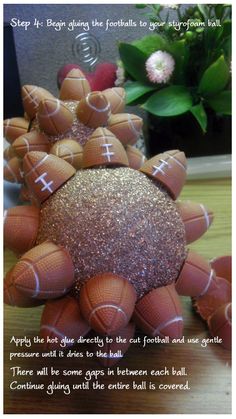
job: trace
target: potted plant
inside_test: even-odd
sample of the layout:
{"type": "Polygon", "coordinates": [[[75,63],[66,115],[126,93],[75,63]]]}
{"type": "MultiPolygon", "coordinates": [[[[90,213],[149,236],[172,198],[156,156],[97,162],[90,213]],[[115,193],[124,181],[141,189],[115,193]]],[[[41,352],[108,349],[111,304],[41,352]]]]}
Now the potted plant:
{"type": "Polygon", "coordinates": [[[149,133],[147,147],[150,155],[172,148],[183,148],[188,156],[195,156],[231,153],[231,6],[223,4],[196,5],[192,7],[175,6],[176,19],[169,19],[169,13],[162,9],[167,6],[157,5],[137,5],[137,7],[148,8],[149,30],[151,34],[136,40],[132,44],[121,42],[119,48],[121,63],[125,71],[126,79],[125,85],[128,105],[138,105],[148,112],[148,129],[149,133]]]}

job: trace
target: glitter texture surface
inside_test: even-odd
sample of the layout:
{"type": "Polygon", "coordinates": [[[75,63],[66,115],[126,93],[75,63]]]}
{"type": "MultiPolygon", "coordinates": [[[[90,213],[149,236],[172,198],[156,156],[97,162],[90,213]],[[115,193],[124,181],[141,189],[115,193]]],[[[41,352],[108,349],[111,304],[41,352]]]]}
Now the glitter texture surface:
{"type": "Polygon", "coordinates": [[[176,279],[182,264],[186,256],[185,245],[185,232],[183,223],[173,201],[165,192],[142,173],[129,168],[114,168],[112,169],[96,169],[80,171],[44,203],[41,212],[41,219],[37,243],[50,239],[68,249],[74,262],[77,284],[77,289],[92,276],[98,273],[112,272],[130,280],[134,286],[139,298],[152,289],[158,287],[169,284],[176,279]]]}
{"type": "MultiPolygon", "coordinates": [[[[70,129],[61,134],[55,135],[57,136],[49,135],[47,134],[49,140],[52,144],[59,140],[61,140],[67,138],[73,139],[83,146],[84,146],[87,141],[87,140],[92,134],[94,130],[94,129],[86,126],[80,122],[77,118],[76,113],[76,109],[78,105],[79,101],[62,101],[72,113],[74,118],[73,123],[70,129]]],[[[32,129],[40,130],[37,119],[37,116],[36,119],[32,125],[32,129]]]]}

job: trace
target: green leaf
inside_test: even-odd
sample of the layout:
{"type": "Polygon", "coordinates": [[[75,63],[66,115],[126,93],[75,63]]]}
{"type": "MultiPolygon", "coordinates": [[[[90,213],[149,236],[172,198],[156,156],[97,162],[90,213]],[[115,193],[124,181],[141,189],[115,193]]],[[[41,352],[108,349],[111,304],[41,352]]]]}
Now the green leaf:
{"type": "Polygon", "coordinates": [[[217,4],[215,7],[215,14],[217,19],[221,19],[222,18],[223,10],[223,4],[217,4]]]}
{"type": "Polygon", "coordinates": [[[134,44],[131,44],[137,47],[137,48],[148,56],[150,56],[150,55],[158,50],[163,50],[161,51],[167,50],[168,45],[165,39],[161,36],[157,34],[152,34],[154,35],[148,35],[132,43],[134,44]]]}
{"type": "Polygon", "coordinates": [[[232,24],[231,20],[225,20],[223,23],[223,30],[222,37],[225,38],[228,36],[231,36],[232,30],[232,24]]]}
{"type": "Polygon", "coordinates": [[[209,10],[208,6],[207,6],[203,4],[198,4],[197,6],[204,19],[207,20],[209,15],[209,10]]]}
{"type": "Polygon", "coordinates": [[[186,44],[186,40],[182,39],[184,40],[178,40],[171,43],[166,49],[166,51],[170,53],[173,57],[175,61],[174,79],[175,83],[183,83],[184,81],[185,75],[185,71],[189,58],[189,48],[186,44]]]}
{"type": "Polygon", "coordinates": [[[138,9],[142,9],[147,7],[147,5],[145,4],[137,4],[134,6],[138,9]]]}
{"type": "Polygon", "coordinates": [[[226,59],[229,61],[227,62],[231,61],[232,53],[232,37],[228,37],[224,40],[226,41],[222,44],[222,48],[226,57],[226,59]]]}
{"type": "Polygon", "coordinates": [[[230,75],[228,66],[223,55],[221,55],[217,60],[206,69],[200,81],[198,90],[200,94],[207,97],[215,94],[223,90],[227,83],[229,79],[230,75]]]}
{"type": "Polygon", "coordinates": [[[163,8],[164,7],[159,4],[153,4],[152,6],[156,13],[158,14],[163,8]]]}
{"type": "Polygon", "coordinates": [[[192,99],[191,95],[186,87],[182,86],[172,85],[173,86],[166,87],[155,93],[146,101],[142,107],[149,112],[157,116],[173,116],[182,114],[186,112],[191,109],[192,105],[192,99]]]}
{"type": "Polygon", "coordinates": [[[133,78],[143,83],[150,83],[149,79],[147,77],[146,72],[145,63],[148,57],[146,54],[145,54],[139,49],[133,45],[126,43],[120,43],[119,47],[119,51],[121,59],[126,70],[133,78]]]}
{"type": "Polygon", "coordinates": [[[232,111],[232,97],[231,92],[230,90],[226,90],[221,92],[215,96],[210,98],[207,102],[212,109],[217,113],[224,115],[231,115],[232,111]]]}
{"type": "Polygon", "coordinates": [[[199,124],[205,134],[207,127],[207,115],[203,106],[202,103],[199,103],[191,108],[190,111],[196,119],[199,124]]]}
{"type": "Polygon", "coordinates": [[[137,99],[141,97],[147,93],[153,90],[156,90],[156,86],[147,85],[139,82],[137,81],[133,82],[129,82],[125,85],[126,97],[126,103],[127,105],[130,104],[137,99]]]}

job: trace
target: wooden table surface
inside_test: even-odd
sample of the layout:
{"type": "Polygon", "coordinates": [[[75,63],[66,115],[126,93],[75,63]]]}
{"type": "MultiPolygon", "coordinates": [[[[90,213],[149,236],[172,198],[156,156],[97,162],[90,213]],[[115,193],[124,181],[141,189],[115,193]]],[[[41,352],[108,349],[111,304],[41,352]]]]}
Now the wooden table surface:
{"type": "MultiPolygon", "coordinates": [[[[28,336],[32,337],[38,333],[42,307],[30,309],[23,309],[5,306],[5,413],[122,413],[156,413],[160,414],[215,413],[231,413],[231,357],[229,352],[217,344],[210,344],[205,348],[198,344],[150,344],[144,349],[138,344],[132,344],[125,356],[117,365],[122,369],[161,369],[165,367],[179,369],[185,366],[188,376],[175,377],[171,376],[155,377],[105,377],[101,380],[104,384],[120,381],[131,384],[133,380],[140,383],[144,380],[153,382],[157,388],[160,383],[183,383],[188,379],[190,390],[117,390],[73,390],[70,395],[63,395],[62,391],[58,390],[51,396],[41,392],[20,390],[14,391],[9,389],[9,383],[15,380],[9,368],[16,365],[26,369],[38,369],[45,365],[60,369],[90,369],[94,370],[103,369],[94,358],[84,358],[80,360],[64,358],[53,358],[35,360],[24,358],[19,358],[15,361],[9,361],[9,352],[14,350],[14,345],[9,343],[12,334],[18,337],[28,336]]],[[[208,259],[221,255],[231,253],[231,185],[229,179],[216,179],[218,180],[192,181],[187,183],[181,195],[181,199],[190,199],[194,201],[203,203],[213,210],[215,214],[215,220],[210,230],[201,239],[190,246],[208,259]]],[[[184,331],[185,339],[196,336],[200,340],[209,336],[205,323],[192,311],[190,298],[182,297],[185,325],[184,331]]],[[[5,251],[5,268],[6,272],[14,264],[15,258],[11,252],[5,251]]],[[[41,378],[41,382],[50,382],[53,378],[46,376],[41,378]]],[[[66,381],[70,383],[78,382],[78,378],[74,377],[66,381]]],[[[17,377],[18,382],[24,382],[26,377],[17,377]]]]}

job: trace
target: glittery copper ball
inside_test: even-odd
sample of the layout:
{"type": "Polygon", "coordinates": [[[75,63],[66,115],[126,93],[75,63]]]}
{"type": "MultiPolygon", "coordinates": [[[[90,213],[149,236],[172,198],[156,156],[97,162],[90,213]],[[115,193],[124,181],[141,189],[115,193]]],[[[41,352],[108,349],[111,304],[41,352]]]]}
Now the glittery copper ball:
{"type": "Polygon", "coordinates": [[[172,283],[177,277],[186,256],[185,247],[185,229],[175,204],[163,189],[155,184],[142,173],[129,168],[97,169],[80,171],[46,201],[41,210],[41,219],[37,242],[40,243],[48,239],[67,248],[74,262],[78,288],[91,277],[99,273],[112,272],[130,280],[134,286],[139,298],[152,289],[172,283]]]}

